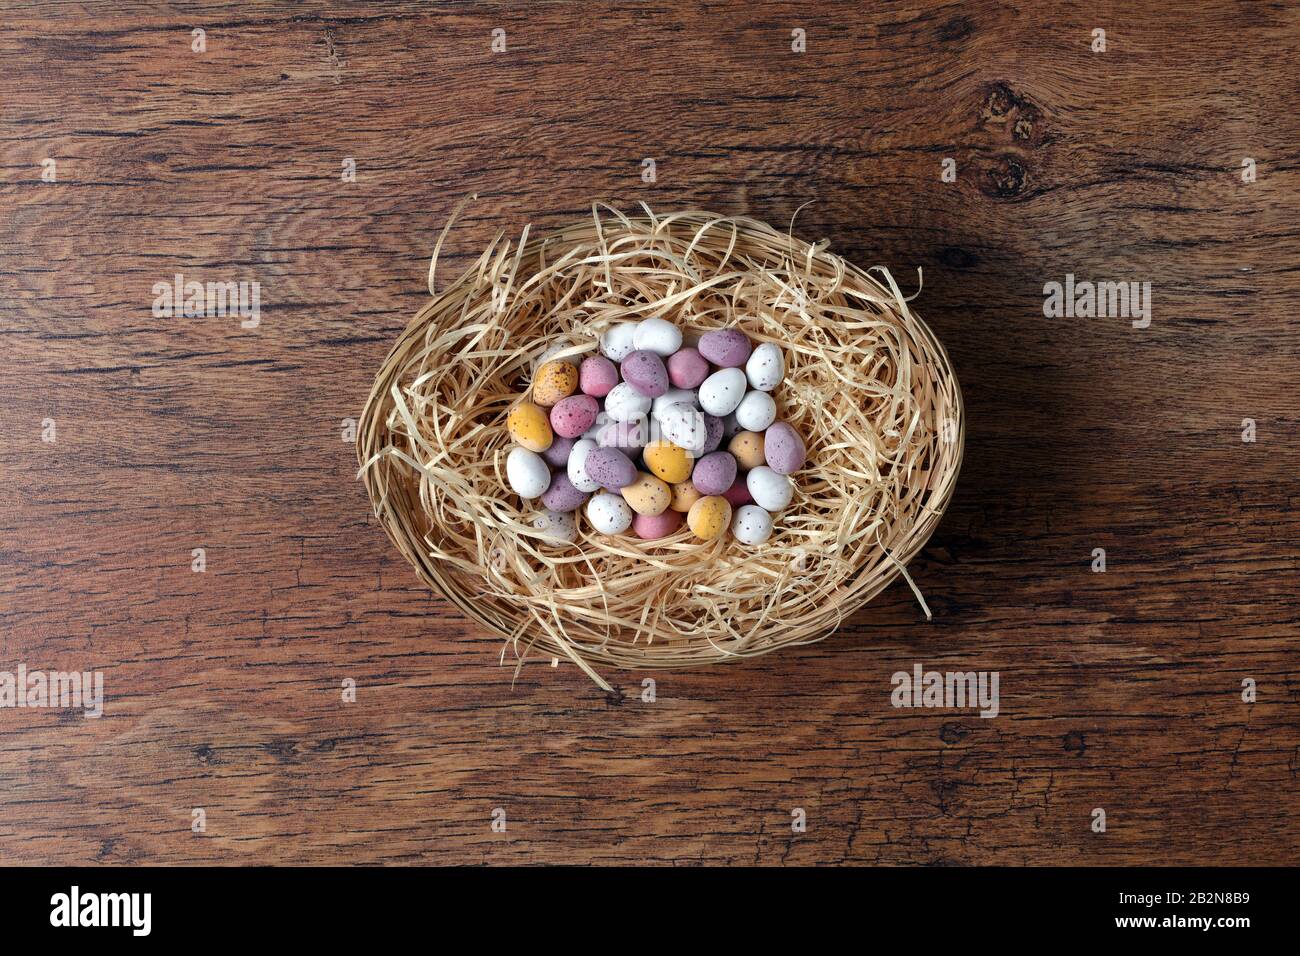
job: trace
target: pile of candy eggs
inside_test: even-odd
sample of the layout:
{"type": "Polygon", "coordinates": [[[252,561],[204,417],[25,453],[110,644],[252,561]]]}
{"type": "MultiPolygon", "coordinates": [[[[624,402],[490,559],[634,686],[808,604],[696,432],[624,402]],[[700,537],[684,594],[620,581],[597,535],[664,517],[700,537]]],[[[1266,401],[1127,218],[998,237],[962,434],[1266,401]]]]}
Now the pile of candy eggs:
{"type": "Polygon", "coordinates": [[[509,411],[506,425],[515,444],[506,459],[506,478],[511,490],[527,501],[540,498],[543,509],[532,523],[547,538],[571,543],[577,536],[576,512],[581,508],[593,529],[613,536],[630,530],[641,539],[654,540],[675,534],[684,522],[697,539],[712,540],[729,530],[742,545],[759,546],[772,536],[774,515],[787,507],[794,496],[791,475],[805,464],[805,444],[793,426],[779,420],[772,393],[784,378],[783,352],[775,343],[754,344],[736,328],[705,331],[694,345],[684,345],[682,331],[661,317],[615,324],[600,337],[599,354],[591,354],[579,363],[544,356],[534,375],[530,397],[509,411]]]}

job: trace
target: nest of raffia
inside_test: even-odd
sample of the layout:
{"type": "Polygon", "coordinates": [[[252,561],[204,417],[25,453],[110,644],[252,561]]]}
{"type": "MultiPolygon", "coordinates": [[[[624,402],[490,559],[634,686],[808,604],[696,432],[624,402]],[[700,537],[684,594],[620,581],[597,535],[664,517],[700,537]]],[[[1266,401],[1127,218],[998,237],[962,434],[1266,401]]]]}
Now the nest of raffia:
{"type": "Polygon", "coordinates": [[[507,640],[502,659],[573,662],[607,690],[595,667],[673,668],[725,662],[823,639],[901,573],[926,607],[904,566],[932,534],[953,491],[964,449],[964,415],[958,383],[942,344],[910,308],[887,269],[861,270],[831,253],[758,221],[699,212],[632,215],[593,205],[592,215],[542,238],[495,239],[475,262],[446,287],[435,291],[434,272],[446,229],[434,250],[429,284],[432,297],[406,328],[375,377],[356,440],[361,474],[380,522],[422,579],[478,623],[507,640]],[[507,410],[525,394],[540,353],[561,343],[575,363],[597,348],[599,335],[611,323],[663,315],[688,333],[735,325],[754,342],[775,342],[786,355],[787,377],[774,393],[780,418],[790,422],[807,441],[807,464],[794,475],[794,501],[776,517],[773,538],[757,548],[743,546],[729,533],[703,543],[685,529],[657,542],[598,533],[580,518],[576,544],[549,545],[531,522],[538,502],[524,503],[506,486],[507,410]]]}

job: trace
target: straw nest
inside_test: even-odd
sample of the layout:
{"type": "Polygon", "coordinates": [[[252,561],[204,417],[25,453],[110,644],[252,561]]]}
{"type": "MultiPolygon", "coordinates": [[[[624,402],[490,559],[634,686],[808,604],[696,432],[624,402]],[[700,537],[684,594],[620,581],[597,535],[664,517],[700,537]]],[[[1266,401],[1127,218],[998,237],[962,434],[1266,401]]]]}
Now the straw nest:
{"type": "Polygon", "coordinates": [[[364,409],[357,442],[359,468],[380,523],[423,579],[474,620],[506,639],[503,660],[571,661],[608,690],[596,667],[673,668],[734,660],[822,639],[902,573],[926,607],[904,566],[931,535],[953,491],[963,454],[964,419],[958,383],[943,347],[910,307],[887,269],[862,270],[825,250],[755,220],[698,212],[625,215],[597,204],[589,217],[540,238],[495,239],[475,262],[445,288],[435,289],[434,272],[450,221],[435,247],[428,280],[432,298],[415,316],[383,363],[364,409]],[[596,349],[599,335],[610,324],[661,315],[688,331],[738,326],[755,342],[776,342],[786,355],[787,377],[774,393],[782,417],[807,440],[807,465],[795,474],[795,496],[766,545],[749,549],[727,534],[706,544],[684,530],[655,542],[598,533],[582,521],[575,545],[547,545],[532,524],[534,509],[509,492],[503,472],[510,441],[505,425],[508,409],[526,393],[540,353],[560,343],[575,361],[596,349]]]}

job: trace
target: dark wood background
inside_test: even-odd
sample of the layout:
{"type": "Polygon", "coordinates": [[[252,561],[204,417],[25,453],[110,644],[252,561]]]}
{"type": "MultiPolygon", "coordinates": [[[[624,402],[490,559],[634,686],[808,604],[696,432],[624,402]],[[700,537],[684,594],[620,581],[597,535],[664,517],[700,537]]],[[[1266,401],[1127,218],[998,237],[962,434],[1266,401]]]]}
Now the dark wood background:
{"type": "Polygon", "coordinates": [[[0,668],[102,669],[108,698],[102,720],[54,710],[0,710],[0,863],[899,863],[904,864],[1295,863],[1300,856],[1300,567],[1300,276],[1299,14],[1294,4],[1191,2],[1176,5],[919,3],[370,6],[339,4],[5,4],[0,35],[0,668]],[[657,702],[641,701],[641,673],[606,672],[621,692],[606,696],[572,667],[498,667],[500,645],[421,587],[373,522],[341,422],[357,416],[379,361],[425,297],[427,255],[453,204],[477,190],[446,259],[461,266],[496,229],[554,225],[584,213],[592,199],[746,213],[783,225],[807,201],[795,230],[864,265],[888,264],[908,290],[925,273],[917,308],[950,348],[969,406],[966,464],[949,516],[911,569],[936,614],[929,624],[900,582],[823,644],[716,670],[657,674],[657,702]],[[1002,714],[892,709],[890,675],[920,662],[927,668],[1000,671],[1002,714]],[[1044,319],[1043,285],[1066,276],[1152,282],[1153,324],[1141,331],[1124,319],[1044,319]],[[178,272],[193,280],[261,282],[262,325],[245,331],[234,317],[154,319],[152,286],[178,272]],[[957,182],[940,182],[942,158],[957,160],[957,182]],[[792,809],[807,811],[807,833],[791,833],[792,809]],[[792,29],[807,30],[807,52],[791,52],[792,29]],[[191,52],[192,28],[206,29],[206,53],[191,52]],[[641,181],[642,159],[656,159],[657,183],[641,181]],[[506,30],[507,52],[490,52],[493,29],[506,30]],[[1258,441],[1242,442],[1242,419],[1257,421],[1258,441]],[[1257,681],[1258,701],[1242,702],[1242,679],[1257,681]],[[1106,30],[1107,52],[1090,50],[1093,28],[1106,30]],[[44,159],[56,159],[57,183],[41,182],[44,159]],[[1245,157],[1257,160],[1258,181],[1241,181],[1245,157]],[[1108,553],[1106,574],[1089,569],[1097,547],[1108,553]],[[206,548],[207,572],[190,571],[196,547],[206,548]]]}

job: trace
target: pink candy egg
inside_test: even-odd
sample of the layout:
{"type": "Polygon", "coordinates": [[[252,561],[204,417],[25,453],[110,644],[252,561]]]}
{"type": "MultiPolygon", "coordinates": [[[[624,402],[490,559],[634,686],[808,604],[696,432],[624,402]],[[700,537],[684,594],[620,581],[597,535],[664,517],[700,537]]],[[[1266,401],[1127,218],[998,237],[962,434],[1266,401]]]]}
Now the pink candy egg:
{"type": "Polygon", "coordinates": [[[551,409],[550,418],[551,427],[557,435],[567,438],[577,438],[593,426],[600,409],[596,399],[586,394],[567,397],[561,400],[551,409]]]}
{"type": "Polygon", "coordinates": [[[683,516],[681,512],[669,509],[658,515],[636,515],[633,520],[632,527],[635,534],[639,537],[646,540],[653,540],[666,537],[674,533],[682,526],[683,516]]]}
{"type": "Polygon", "coordinates": [[[579,370],[579,388],[582,393],[597,398],[603,398],[619,381],[619,374],[617,366],[605,356],[594,355],[584,359],[579,370]]]}
{"type": "Polygon", "coordinates": [[[695,389],[708,377],[710,371],[708,362],[697,349],[685,346],[667,359],[666,366],[669,379],[673,387],[683,389],[695,389]]]}

